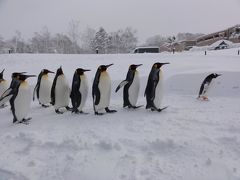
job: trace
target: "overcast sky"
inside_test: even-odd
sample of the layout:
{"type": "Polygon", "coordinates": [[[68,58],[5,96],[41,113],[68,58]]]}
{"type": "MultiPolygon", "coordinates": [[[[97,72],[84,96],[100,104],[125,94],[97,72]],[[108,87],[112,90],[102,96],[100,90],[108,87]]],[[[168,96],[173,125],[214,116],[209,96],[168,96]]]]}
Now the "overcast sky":
{"type": "Polygon", "coordinates": [[[70,20],[79,20],[83,31],[88,26],[97,29],[101,26],[105,28],[107,32],[115,31],[119,29],[123,29],[130,26],[138,31],[137,35],[142,42],[148,37],[159,34],[162,35],[173,35],[179,32],[204,33],[208,33],[224,29],[233,25],[240,24],[240,0],[0,0],[0,35],[6,39],[14,35],[15,31],[19,30],[25,39],[30,38],[34,32],[39,32],[46,25],[51,33],[61,32],[67,33],[70,20]]]}

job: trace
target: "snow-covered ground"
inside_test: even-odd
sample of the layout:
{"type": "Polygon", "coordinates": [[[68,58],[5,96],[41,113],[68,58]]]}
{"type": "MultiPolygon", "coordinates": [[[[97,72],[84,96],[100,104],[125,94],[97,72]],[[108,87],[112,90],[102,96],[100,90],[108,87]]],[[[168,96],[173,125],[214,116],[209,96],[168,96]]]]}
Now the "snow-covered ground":
{"type": "MultiPolygon", "coordinates": [[[[10,76],[13,71],[26,71],[30,74],[38,74],[43,67],[55,71],[61,64],[70,84],[75,69],[79,67],[91,69],[92,71],[86,73],[89,79],[90,93],[93,78],[98,65],[114,63],[108,70],[112,80],[112,93],[110,107],[119,111],[114,114],[107,114],[103,116],[95,116],[93,113],[91,96],[89,96],[85,110],[89,115],[77,115],[66,112],[62,115],[55,114],[53,107],[45,109],[39,106],[37,102],[33,102],[29,115],[32,119],[29,125],[18,124],[12,125],[12,116],[9,106],[0,110],[0,180],[162,180],[240,180],[240,174],[240,58],[237,54],[237,49],[227,49],[229,50],[209,51],[206,57],[203,52],[188,52],[172,54],[167,53],[155,54],[98,55],[44,55],[20,54],[0,55],[0,71],[5,68],[5,78],[10,80],[10,76]],[[124,79],[129,65],[133,63],[144,65],[138,68],[141,80],[141,88],[138,105],[145,105],[143,94],[149,72],[153,63],[158,61],[172,63],[163,67],[165,84],[165,93],[163,105],[169,105],[168,109],[160,113],[148,111],[143,108],[132,110],[122,109],[122,91],[116,94],[114,91],[120,81],[124,79]],[[215,80],[216,82],[209,96],[210,101],[204,102],[196,100],[197,94],[201,83],[207,74],[213,72],[224,74],[215,80]]],[[[33,89],[37,79],[33,78],[28,80],[33,89]]]]}

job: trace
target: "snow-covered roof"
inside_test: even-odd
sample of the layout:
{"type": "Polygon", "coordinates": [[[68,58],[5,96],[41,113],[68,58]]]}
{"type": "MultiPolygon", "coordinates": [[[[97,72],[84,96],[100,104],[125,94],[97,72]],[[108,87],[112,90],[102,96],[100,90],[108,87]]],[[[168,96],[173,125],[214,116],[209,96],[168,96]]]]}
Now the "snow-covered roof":
{"type": "Polygon", "coordinates": [[[232,45],[233,43],[231,41],[225,40],[219,40],[214,43],[209,46],[211,47],[215,47],[219,46],[222,42],[224,42],[228,45],[232,45]]]}

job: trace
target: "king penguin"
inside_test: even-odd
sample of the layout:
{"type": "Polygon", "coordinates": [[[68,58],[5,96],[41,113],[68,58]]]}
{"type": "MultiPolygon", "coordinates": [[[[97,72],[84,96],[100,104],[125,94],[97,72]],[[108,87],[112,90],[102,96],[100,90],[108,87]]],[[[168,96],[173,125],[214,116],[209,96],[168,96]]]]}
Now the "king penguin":
{"type": "Polygon", "coordinates": [[[211,87],[213,83],[212,81],[219,76],[221,76],[221,74],[211,73],[213,74],[208,75],[203,81],[200,87],[198,98],[199,100],[203,100],[207,101],[209,100],[207,96],[208,93],[210,88],[211,87]]]}
{"type": "Polygon", "coordinates": [[[51,104],[54,105],[55,111],[57,114],[61,114],[64,112],[58,110],[61,108],[65,108],[68,110],[70,110],[69,106],[70,90],[69,84],[67,79],[64,74],[62,70],[62,67],[58,68],[54,79],[53,82],[51,90],[51,104]]]}
{"type": "Polygon", "coordinates": [[[114,64],[110,64],[108,65],[100,65],[97,70],[92,87],[93,106],[95,114],[96,115],[103,115],[103,113],[104,109],[107,113],[111,113],[118,112],[115,110],[111,110],[109,109],[111,90],[111,80],[109,75],[107,71],[107,67],[108,68],[114,64]]]}
{"type": "Polygon", "coordinates": [[[41,107],[49,107],[49,105],[48,105],[51,101],[51,89],[52,83],[49,78],[48,73],[55,73],[46,69],[43,69],[38,76],[37,84],[36,85],[34,89],[33,96],[33,102],[35,99],[35,92],[37,95],[37,97],[39,101],[39,104],[43,106],[41,107]]]}
{"type": "Polygon", "coordinates": [[[84,72],[89,71],[91,71],[90,70],[79,68],[75,71],[72,82],[72,87],[70,96],[72,104],[73,110],[71,111],[77,114],[79,113],[83,113],[83,111],[82,110],[86,102],[88,94],[88,88],[89,90],[87,78],[84,72]]]}
{"type": "Polygon", "coordinates": [[[26,80],[27,78],[32,77],[37,77],[34,75],[25,75],[21,74],[18,78],[19,78],[19,83],[10,91],[6,94],[4,98],[10,97],[12,102],[11,105],[11,109],[13,116],[13,123],[25,123],[31,119],[32,118],[26,118],[30,109],[31,99],[31,90],[27,81],[26,80]]]}
{"type": "Polygon", "coordinates": [[[20,82],[19,80],[19,76],[22,74],[24,74],[27,72],[14,72],[13,74],[12,72],[11,78],[12,78],[9,88],[3,92],[3,93],[0,98],[0,106],[1,106],[7,102],[8,101],[10,101],[11,108],[13,106],[11,96],[8,96],[8,95],[13,89],[17,88],[20,82]]]}
{"type": "MultiPolygon", "coordinates": [[[[5,70],[4,68],[0,74],[0,98],[2,96],[4,92],[8,89],[8,85],[7,81],[3,78],[3,74],[5,70]]],[[[0,107],[1,108],[5,107],[6,106],[4,102],[0,107]]]]}
{"type": "Polygon", "coordinates": [[[116,92],[123,86],[124,86],[123,93],[123,98],[124,104],[123,102],[123,107],[133,108],[135,109],[140,107],[142,106],[136,106],[137,101],[139,93],[140,85],[140,83],[139,74],[137,70],[137,67],[141,66],[143,64],[139,64],[137,65],[133,64],[129,66],[129,69],[125,80],[122,81],[117,87],[115,91],[116,92]]]}
{"type": "Polygon", "coordinates": [[[168,63],[162,63],[156,62],[158,63],[154,63],[150,72],[148,79],[147,85],[145,91],[146,100],[147,102],[146,109],[150,109],[149,108],[153,111],[156,111],[161,112],[162,110],[167,108],[168,107],[160,108],[163,95],[163,77],[161,67],[166,64],[170,64],[168,63]]]}

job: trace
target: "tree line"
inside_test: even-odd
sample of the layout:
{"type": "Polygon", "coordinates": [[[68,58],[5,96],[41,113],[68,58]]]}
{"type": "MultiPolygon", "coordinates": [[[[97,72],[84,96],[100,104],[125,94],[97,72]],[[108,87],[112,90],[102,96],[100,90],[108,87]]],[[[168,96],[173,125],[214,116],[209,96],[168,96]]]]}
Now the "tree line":
{"type": "MultiPolygon", "coordinates": [[[[0,35],[0,53],[47,53],[70,54],[89,54],[96,53],[105,54],[128,53],[132,51],[137,45],[138,41],[137,35],[137,31],[129,27],[124,29],[120,29],[114,32],[107,32],[102,26],[97,30],[88,27],[84,31],[80,32],[79,27],[80,23],[77,21],[71,21],[69,24],[69,29],[67,33],[61,33],[51,34],[47,27],[43,27],[40,32],[35,32],[33,36],[27,40],[24,39],[20,31],[16,31],[14,36],[8,40],[4,40],[0,35]]],[[[145,46],[157,46],[159,47],[165,43],[171,44],[177,40],[189,40],[193,39],[200,34],[180,33],[176,36],[171,36],[165,37],[160,35],[156,35],[148,38],[145,43],[142,44],[145,46]]]]}

